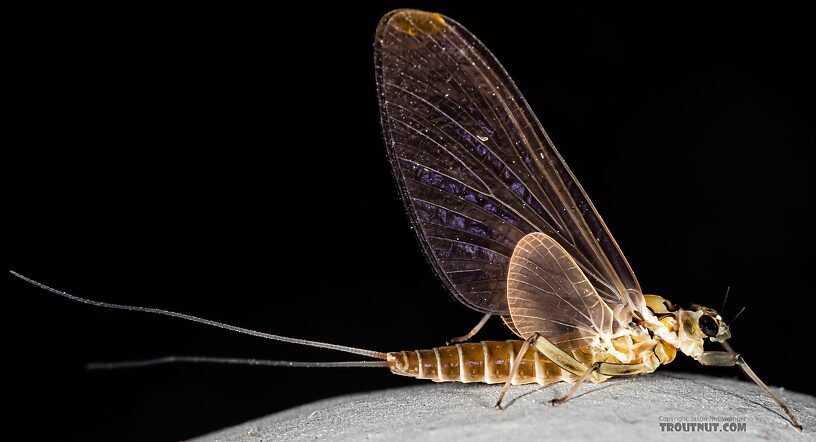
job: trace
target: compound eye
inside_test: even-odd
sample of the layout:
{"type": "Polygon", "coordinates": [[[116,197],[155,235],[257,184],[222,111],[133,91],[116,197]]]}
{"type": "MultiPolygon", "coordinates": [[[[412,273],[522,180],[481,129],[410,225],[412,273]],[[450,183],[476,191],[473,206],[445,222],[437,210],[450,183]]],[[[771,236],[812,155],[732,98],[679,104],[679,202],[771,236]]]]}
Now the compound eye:
{"type": "Polygon", "coordinates": [[[700,329],[706,336],[711,337],[716,337],[719,331],[719,327],[716,320],[710,316],[703,314],[699,319],[698,324],[700,329]]]}

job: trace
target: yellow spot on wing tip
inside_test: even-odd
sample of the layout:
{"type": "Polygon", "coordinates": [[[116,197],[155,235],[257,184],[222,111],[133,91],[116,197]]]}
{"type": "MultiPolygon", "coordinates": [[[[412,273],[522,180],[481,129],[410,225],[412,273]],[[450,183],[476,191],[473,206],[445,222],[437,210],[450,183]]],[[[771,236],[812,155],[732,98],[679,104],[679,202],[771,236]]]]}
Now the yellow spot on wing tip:
{"type": "Polygon", "coordinates": [[[448,25],[441,14],[415,10],[401,10],[394,13],[390,20],[391,26],[395,29],[411,36],[418,35],[432,35],[440,31],[448,25]]]}

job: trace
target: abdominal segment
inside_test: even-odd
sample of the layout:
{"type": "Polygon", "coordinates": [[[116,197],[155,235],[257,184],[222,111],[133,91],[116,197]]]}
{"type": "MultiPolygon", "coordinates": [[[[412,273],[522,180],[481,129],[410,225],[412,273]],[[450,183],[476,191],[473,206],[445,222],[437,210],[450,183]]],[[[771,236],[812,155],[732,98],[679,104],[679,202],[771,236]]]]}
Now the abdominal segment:
{"type": "MultiPolygon", "coordinates": [[[[484,341],[476,343],[465,343],[425,350],[395,352],[388,354],[388,368],[396,374],[441,382],[451,381],[460,382],[482,382],[490,384],[506,382],[510,375],[510,366],[524,342],[519,340],[508,341],[484,341]]],[[[570,382],[576,380],[576,376],[562,369],[531,347],[522,358],[517,372],[512,381],[514,385],[532,383],[547,384],[563,381],[570,382]]]]}

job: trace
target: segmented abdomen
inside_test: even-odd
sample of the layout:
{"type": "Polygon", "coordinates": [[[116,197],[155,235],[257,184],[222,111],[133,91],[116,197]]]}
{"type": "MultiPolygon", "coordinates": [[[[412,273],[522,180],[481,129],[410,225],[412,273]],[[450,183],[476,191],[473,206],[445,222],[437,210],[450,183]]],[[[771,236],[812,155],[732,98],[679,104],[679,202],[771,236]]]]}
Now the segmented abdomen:
{"type": "MultiPolygon", "coordinates": [[[[524,342],[517,340],[508,341],[484,341],[476,343],[465,343],[431,349],[388,353],[388,368],[396,374],[441,382],[447,381],[466,382],[505,383],[509,377],[511,364],[524,342]]],[[[517,384],[538,383],[543,385],[561,381],[570,381],[575,378],[572,374],[563,370],[531,347],[523,357],[512,383],[517,384]]]]}

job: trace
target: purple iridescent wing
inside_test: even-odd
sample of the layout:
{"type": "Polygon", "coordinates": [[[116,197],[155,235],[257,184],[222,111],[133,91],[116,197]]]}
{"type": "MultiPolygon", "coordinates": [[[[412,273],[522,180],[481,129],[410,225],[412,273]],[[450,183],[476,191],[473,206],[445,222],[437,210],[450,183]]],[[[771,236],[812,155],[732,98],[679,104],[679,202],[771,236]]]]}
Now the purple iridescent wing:
{"type": "Polygon", "coordinates": [[[508,321],[507,274],[514,248],[527,233],[542,232],[555,240],[577,263],[602,300],[615,309],[623,320],[642,305],[642,294],[635,276],[595,208],[554,147],[518,89],[498,61],[480,41],[459,24],[441,15],[413,10],[397,10],[386,15],[379,24],[375,44],[375,62],[383,131],[394,175],[426,256],[449,291],[464,304],[478,311],[503,315],[508,321]]]}

